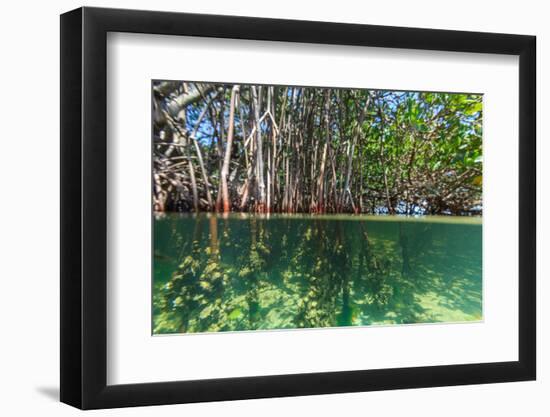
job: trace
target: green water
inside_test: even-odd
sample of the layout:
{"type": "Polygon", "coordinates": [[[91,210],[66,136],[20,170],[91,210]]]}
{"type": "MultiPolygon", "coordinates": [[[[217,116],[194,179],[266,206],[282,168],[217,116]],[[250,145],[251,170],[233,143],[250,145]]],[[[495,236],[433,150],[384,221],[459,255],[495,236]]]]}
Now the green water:
{"type": "Polygon", "coordinates": [[[256,216],[232,214],[228,216],[167,214],[154,219],[153,330],[155,334],[328,327],[475,321],[482,320],[482,227],[480,218],[427,217],[419,218],[356,216],[256,216]]]}

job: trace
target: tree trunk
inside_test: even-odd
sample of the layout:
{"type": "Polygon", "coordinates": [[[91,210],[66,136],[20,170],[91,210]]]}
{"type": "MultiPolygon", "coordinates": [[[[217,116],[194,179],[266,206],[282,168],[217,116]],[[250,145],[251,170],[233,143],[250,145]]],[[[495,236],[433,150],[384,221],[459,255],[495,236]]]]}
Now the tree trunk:
{"type": "Polygon", "coordinates": [[[221,171],[221,191],[223,203],[223,212],[226,213],[230,211],[230,206],[228,186],[227,179],[229,171],[229,167],[233,140],[234,130],[235,109],[237,97],[239,93],[240,85],[235,85],[232,89],[230,103],[229,125],[228,127],[227,140],[224,159],[221,171]]]}
{"type": "Polygon", "coordinates": [[[325,138],[325,141],[322,153],[317,186],[318,190],[317,197],[317,213],[325,213],[324,201],[324,197],[325,171],[327,152],[330,140],[330,97],[331,91],[329,88],[326,92],[324,107],[325,138]]]}
{"type": "Polygon", "coordinates": [[[261,87],[251,86],[254,108],[254,118],[256,129],[255,135],[256,139],[256,151],[257,155],[256,162],[256,168],[257,196],[258,200],[256,210],[259,212],[265,212],[266,198],[264,175],[262,139],[260,116],[260,111],[259,96],[261,93],[261,87]]]}

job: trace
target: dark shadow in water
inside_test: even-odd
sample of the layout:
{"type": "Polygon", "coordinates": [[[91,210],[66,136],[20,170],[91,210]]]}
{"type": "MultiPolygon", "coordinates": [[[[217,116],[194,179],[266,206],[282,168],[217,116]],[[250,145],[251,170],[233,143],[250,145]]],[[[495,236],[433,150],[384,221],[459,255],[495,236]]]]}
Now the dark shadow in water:
{"type": "Polygon", "coordinates": [[[482,316],[481,253],[481,224],[469,223],[390,220],[379,221],[347,217],[273,217],[269,219],[254,217],[217,217],[169,215],[155,221],[154,312],[154,333],[166,333],[324,327],[379,324],[451,322],[480,320],[482,316]]]}

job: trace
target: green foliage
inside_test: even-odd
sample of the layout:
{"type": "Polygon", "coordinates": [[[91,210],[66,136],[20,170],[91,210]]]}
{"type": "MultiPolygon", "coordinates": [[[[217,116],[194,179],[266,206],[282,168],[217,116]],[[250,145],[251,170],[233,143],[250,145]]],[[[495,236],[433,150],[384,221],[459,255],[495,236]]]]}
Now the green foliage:
{"type": "MultiPolygon", "coordinates": [[[[235,115],[232,148],[228,162],[231,174],[229,180],[230,211],[310,212],[351,212],[378,213],[382,207],[391,213],[413,213],[416,208],[427,214],[447,214],[460,215],[480,212],[482,186],[473,179],[482,176],[482,95],[472,94],[293,87],[278,87],[242,85],[235,115]],[[256,88],[259,97],[256,105],[251,90],[256,88]],[[262,135],[252,135],[258,125],[262,135]],[[256,109],[262,120],[256,120],[256,109]]],[[[207,204],[208,194],[219,199],[222,160],[226,154],[229,119],[228,105],[233,85],[174,83],[172,93],[159,93],[160,87],[154,86],[156,107],[166,116],[155,121],[155,172],[158,176],[155,198],[160,211],[195,211],[193,199],[196,190],[199,210],[215,210],[207,204]],[[186,106],[170,116],[169,112],[178,96],[196,98],[185,100],[186,106]],[[201,138],[195,148],[188,139],[193,132],[201,138]],[[166,138],[177,140],[173,146],[166,138]],[[206,182],[199,173],[209,176],[206,182]],[[206,116],[198,120],[206,109],[206,116]]]]}

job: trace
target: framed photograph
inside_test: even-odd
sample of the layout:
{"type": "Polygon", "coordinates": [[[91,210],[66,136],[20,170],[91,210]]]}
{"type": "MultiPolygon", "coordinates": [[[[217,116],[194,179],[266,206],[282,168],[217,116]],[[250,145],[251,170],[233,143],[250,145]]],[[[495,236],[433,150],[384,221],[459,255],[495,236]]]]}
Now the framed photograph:
{"type": "Polygon", "coordinates": [[[533,380],[536,374],[535,184],[535,37],[530,36],[257,18],[91,8],[81,8],[61,15],[61,401],[85,409],[533,380]]]}

